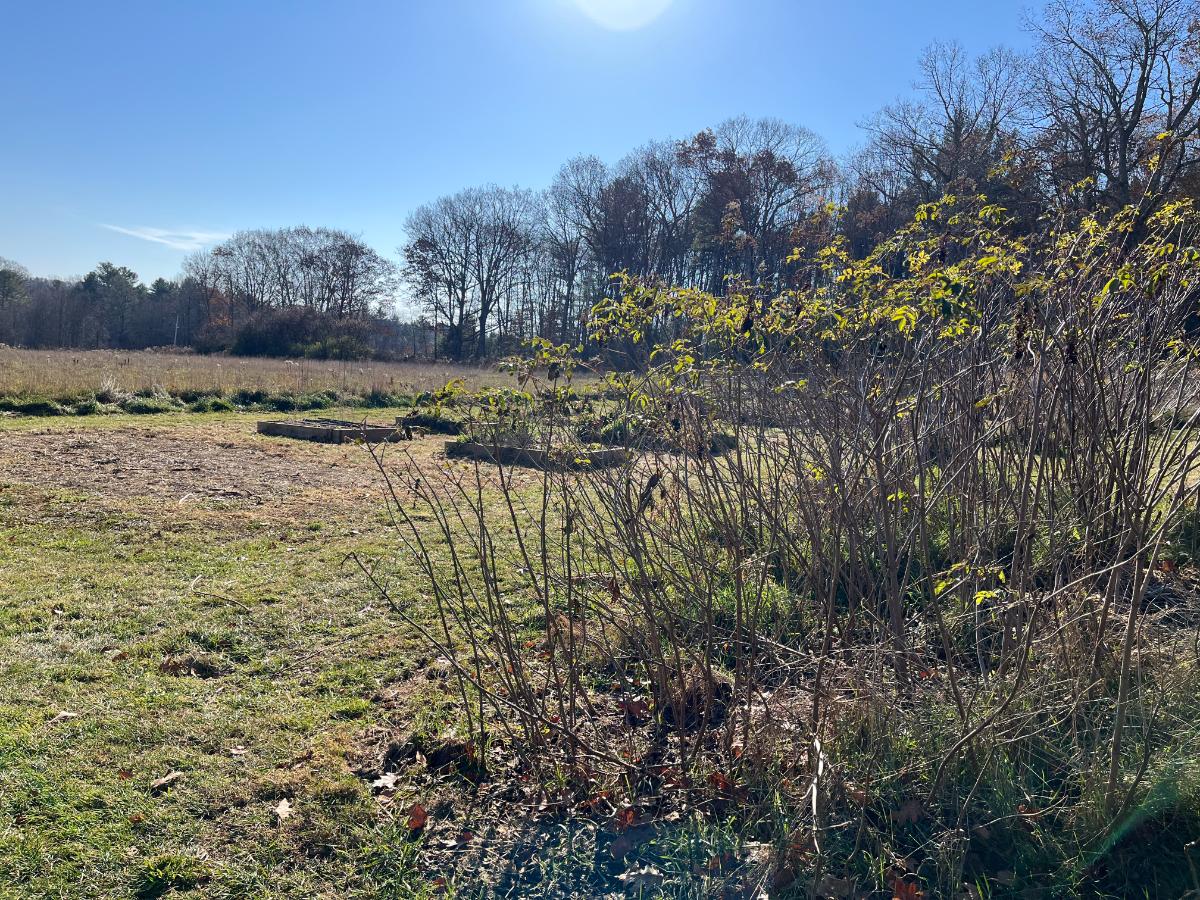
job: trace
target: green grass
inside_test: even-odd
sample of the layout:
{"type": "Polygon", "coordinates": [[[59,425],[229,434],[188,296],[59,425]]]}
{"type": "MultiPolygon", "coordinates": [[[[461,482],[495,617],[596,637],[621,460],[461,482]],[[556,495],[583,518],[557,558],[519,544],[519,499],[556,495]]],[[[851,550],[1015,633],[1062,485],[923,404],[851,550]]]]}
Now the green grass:
{"type": "MultiPolygon", "coordinates": [[[[429,804],[441,828],[430,847],[458,828],[516,831],[498,838],[490,873],[499,896],[557,896],[547,885],[616,883],[621,873],[652,871],[650,896],[717,897],[727,868],[787,840],[804,816],[782,799],[770,811],[775,821],[691,816],[645,829],[624,854],[613,851],[620,836],[586,815],[555,821],[515,807],[511,818],[482,812],[458,788],[418,774],[384,807],[371,794],[368,775],[383,745],[396,735],[439,735],[458,725],[456,705],[444,685],[407,677],[430,661],[430,650],[377,599],[347,555],[392,559],[394,596],[413,615],[430,614],[420,576],[408,570],[384,515],[383,494],[362,451],[254,436],[255,412],[206,411],[0,419],[0,899],[33,897],[396,898],[444,896],[418,864],[420,844],[405,827],[405,810],[416,799],[429,804]],[[61,437],[132,430],[183,436],[223,448],[266,450],[310,471],[352,466],[373,499],[365,503],[311,486],[276,503],[203,498],[189,503],[127,491],[83,490],[38,480],[13,449],[24,431],[61,437]],[[162,790],[154,783],[173,772],[181,775],[162,790]],[[292,811],[282,820],[275,810],[284,799],[292,811]],[[504,857],[523,861],[507,871],[504,857]]],[[[1181,742],[1175,767],[1147,773],[1150,801],[1132,810],[1108,843],[1080,845],[1096,824],[1052,817],[1025,822],[1013,816],[1036,772],[997,761],[979,784],[966,777],[955,797],[973,792],[993,811],[985,838],[975,831],[967,876],[996,898],[1055,883],[1062,895],[1125,896],[1140,885],[1151,896],[1177,896],[1192,886],[1188,843],[1198,831],[1200,783],[1191,742],[1181,742]]],[[[899,778],[891,788],[873,789],[868,814],[887,845],[859,847],[854,821],[826,848],[836,863],[859,849],[851,874],[864,886],[880,880],[895,852],[926,858],[957,810],[932,810],[906,825],[888,819],[916,790],[899,778]]],[[[844,767],[879,768],[879,785],[941,753],[955,731],[949,707],[907,710],[920,730],[880,733],[849,719],[829,747],[844,767]]],[[[450,896],[480,896],[477,872],[449,873],[450,896]]],[[[1195,703],[1176,709],[1180,734],[1194,732],[1195,703]]],[[[539,638],[541,620],[530,614],[520,637],[539,638]]],[[[427,457],[443,440],[431,437],[412,447],[427,457]]],[[[803,896],[808,884],[804,876],[779,896],[803,896]]],[[[369,414],[384,422],[405,410],[383,408],[369,414]]],[[[366,417],[362,409],[334,409],[330,415],[366,417]]]]}
{"type": "Polygon", "coordinates": [[[389,393],[374,389],[361,394],[331,390],[299,392],[240,389],[227,394],[218,390],[203,392],[189,391],[136,394],[120,397],[103,394],[76,394],[52,396],[32,394],[0,395],[0,412],[23,417],[55,417],[69,415],[83,416],[126,413],[145,415],[170,413],[182,410],[201,413],[243,410],[283,412],[287,413],[322,410],[338,406],[357,409],[407,408],[412,405],[412,395],[403,393],[389,393]]]}
{"type": "MultiPolygon", "coordinates": [[[[377,896],[378,878],[364,876],[361,859],[397,854],[364,781],[353,772],[365,735],[384,720],[374,696],[411,666],[416,642],[376,609],[361,578],[344,559],[349,551],[378,555],[391,546],[378,510],[309,509],[316,527],[269,509],[244,509],[215,502],[182,507],[151,498],[113,499],[14,480],[11,471],[0,476],[0,866],[0,897],[150,897],[184,894],[209,897],[377,896]],[[201,657],[220,673],[214,677],[171,674],[163,659],[186,654],[201,657]],[[171,772],[184,773],[174,785],[157,792],[152,783],[171,772]],[[273,810],[286,797],[295,811],[282,822],[273,810]]],[[[389,884],[406,883],[412,872],[402,866],[388,873],[389,884]]],[[[133,416],[94,419],[105,428],[131,424],[133,416]]],[[[244,429],[251,416],[224,416],[230,429],[244,429]]],[[[190,415],[189,421],[216,423],[219,417],[190,415]]]]}

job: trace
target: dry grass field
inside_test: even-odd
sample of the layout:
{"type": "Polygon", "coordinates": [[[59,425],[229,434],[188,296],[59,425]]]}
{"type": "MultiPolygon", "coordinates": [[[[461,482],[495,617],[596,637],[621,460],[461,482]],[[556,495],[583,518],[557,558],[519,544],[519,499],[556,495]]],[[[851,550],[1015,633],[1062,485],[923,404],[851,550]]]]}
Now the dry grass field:
{"type": "Polygon", "coordinates": [[[149,351],[73,350],[28,350],[0,346],[0,394],[58,398],[106,389],[118,392],[162,391],[174,395],[190,392],[229,393],[240,390],[304,393],[326,390],[362,396],[373,391],[391,394],[408,394],[437,389],[460,377],[471,387],[513,384],[512,377],[485,367],[458,366],[447,363],[425,363],[299,359],[295,360],[166,353],[149,351]]]}

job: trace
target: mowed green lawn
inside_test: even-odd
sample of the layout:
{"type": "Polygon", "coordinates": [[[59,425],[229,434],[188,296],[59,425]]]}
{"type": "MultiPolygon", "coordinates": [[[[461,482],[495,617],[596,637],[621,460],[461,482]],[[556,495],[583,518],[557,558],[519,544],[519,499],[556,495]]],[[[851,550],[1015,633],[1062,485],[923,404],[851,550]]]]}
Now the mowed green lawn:
{"type": "MultiPolygon", "coordinates": [[[[439,715],[425,702],[416,710],[375,701],[416,666],[420,647],[375,597],[347,554],[385,557],[404,570],[386,520],[382,483],[363,447],[320,445],[256,436],[253,415],[0,419],[0,897],[246,897],[411,896],[423,890],[403,821],[391,822],[360,773],[392,728],[416,715],[439,715]]],[[[415,443],[413,453],[430,457],[442,443],[432,436],[415,443]]],[[[401,579],[401,598],[420,599],[420,581],[401,579]]]]}

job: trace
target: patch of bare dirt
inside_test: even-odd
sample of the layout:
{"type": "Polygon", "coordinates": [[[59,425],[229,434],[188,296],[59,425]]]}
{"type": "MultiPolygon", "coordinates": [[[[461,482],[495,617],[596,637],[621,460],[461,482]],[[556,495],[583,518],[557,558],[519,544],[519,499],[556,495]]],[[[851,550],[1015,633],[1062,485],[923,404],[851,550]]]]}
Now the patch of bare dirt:
{"type": "Polygon", "coordinates": [[[248,507],[299,499],[323,498],[331,507],[381,498],[379,475],[366,449],[356,445],[333,446],[245,434],[229,429],[186,428],[169,430],[152,428],[121,428],[88,430],[51,429],[25,432],[6,432],[0,435],[0,480],[93,492],[109,498],[153,498],[180,504],[218,501],[248,507]]]}

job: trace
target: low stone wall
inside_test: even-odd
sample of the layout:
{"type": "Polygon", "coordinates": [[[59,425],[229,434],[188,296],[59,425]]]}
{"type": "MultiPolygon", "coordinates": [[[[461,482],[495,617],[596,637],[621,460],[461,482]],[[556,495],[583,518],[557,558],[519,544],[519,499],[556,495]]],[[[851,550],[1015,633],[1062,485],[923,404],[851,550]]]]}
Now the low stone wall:
{"type": "Polygon", "coordinates": [[[259,434],[337,444],[356,441],[375,443],[408,439],[404,429],[394,426],[326,419],[307,419],[303,420],[266,420],[257,422],[257,430],[259,434]]]}

